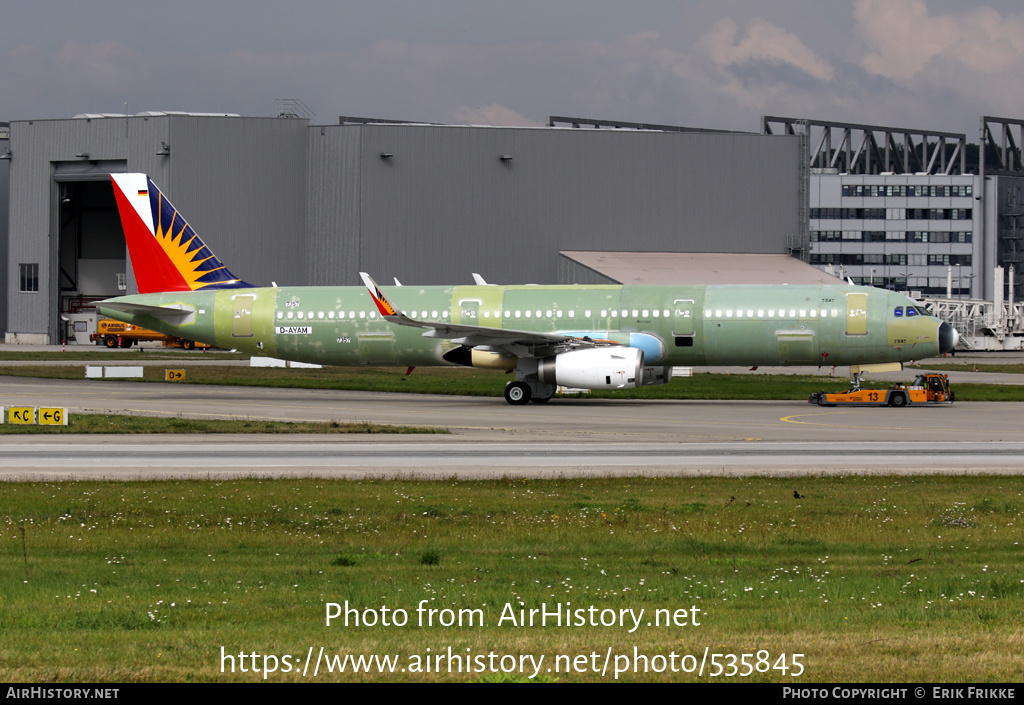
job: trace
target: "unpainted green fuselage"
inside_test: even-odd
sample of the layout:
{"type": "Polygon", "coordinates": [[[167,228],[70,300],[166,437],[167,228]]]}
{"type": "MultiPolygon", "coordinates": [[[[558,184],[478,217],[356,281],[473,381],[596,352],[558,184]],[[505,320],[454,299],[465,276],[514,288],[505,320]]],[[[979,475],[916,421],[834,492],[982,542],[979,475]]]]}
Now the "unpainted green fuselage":
{"type": "MultiPolygon", "coordinates": [[[[871,364],[927,358],[939,354],[939,320],[922,314],[895,316],[896,308],[914,306],[914,302],[900,294],[869,287],[808,285],[632,286],[532,286],[389,286],[385,292],[394,305],[412,319],[608,339],[629,345],[631,332],[644,350],[645,364],[671,366],[737,365],[836,365],[871,364]]],[[[115,301],[155,306],[172,306],[193,312],[177,326],[145,313],[126,313],[99,306],[103,315],[218,347],[298,361],[342,366],[360,365],[447,366],[441,355],[460,344],[444,338],[425,337],[421,328],[394,324],[382,319],[365,287],[266,287],[126,296],[115,301]]]]}

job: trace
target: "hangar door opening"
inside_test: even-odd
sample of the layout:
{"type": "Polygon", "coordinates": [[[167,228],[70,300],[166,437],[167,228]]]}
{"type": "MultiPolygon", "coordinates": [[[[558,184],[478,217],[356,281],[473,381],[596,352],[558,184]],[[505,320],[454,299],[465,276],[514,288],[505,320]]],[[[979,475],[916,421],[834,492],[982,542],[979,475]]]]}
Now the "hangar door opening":
{"type": "MultiPolygon", "coordinates": [[[[82,318],[78,314],[95,312],[95,301],[126,293],[127,256],[125,240],[108,171],[102,174],[79,175],[71,180],[63,179],[57,174],[57,213],[58,249],[56,280],[59,288],[57,320],[63,322],[82,318]]],[[[59,339],[66,332],[70,341],[74,333],[58,323],[59,339]]]]}

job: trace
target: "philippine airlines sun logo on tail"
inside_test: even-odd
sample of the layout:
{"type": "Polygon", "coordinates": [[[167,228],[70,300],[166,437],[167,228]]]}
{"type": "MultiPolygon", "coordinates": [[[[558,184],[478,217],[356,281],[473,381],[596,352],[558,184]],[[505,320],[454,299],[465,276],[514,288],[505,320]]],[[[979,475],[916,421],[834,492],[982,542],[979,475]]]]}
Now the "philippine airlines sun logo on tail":
{"type": "Polygon", "coordinates": [[[186,291],[219,288],[248,288],[252,286],[233,275],[203,242],[185,220],[145,174],[112,174],[111,178],[139,292],[186,291]]]}

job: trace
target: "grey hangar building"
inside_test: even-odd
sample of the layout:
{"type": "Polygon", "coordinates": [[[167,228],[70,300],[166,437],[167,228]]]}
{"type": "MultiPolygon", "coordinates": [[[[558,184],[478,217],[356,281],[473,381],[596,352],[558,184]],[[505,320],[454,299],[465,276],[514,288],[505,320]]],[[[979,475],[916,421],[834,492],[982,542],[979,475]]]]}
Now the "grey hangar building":
{"type": "Polygon", "coordinates": [[[893,150],[892,160],[859,156],[852,140],[825,148],[826,157],[846,156],[825,167],[817,133],[825,123],[766,117],[761,132],[738,132],[553,117],[546,127],[526,128],[444,125],[344,117],[324,126],[300,117],[244,117],[226,114],[146,112],[132,115],[82,115],[67,119],[14,121],[0,131],[0,327],[9,343],[57,343],[68,333],[62,315],[88,310],[96,301],[136,290],[108,174],[119,172],[146,172],[232,272],[256,285],[357,285],[362,270],[386,285],[469,284],[475,271],[496,284],[835,282],[833,275],[892,288],[946,291],[955,266],[953,296],[983,296],[994,288],[989,266],[1016,257],[1008,216],[1024,178],[1011,148],[1004,145],[998,178],[1011,180],[993,189],[992,205],[978,202],[986,177],[965,172],[965,146],[940,132],[893,150]]]}

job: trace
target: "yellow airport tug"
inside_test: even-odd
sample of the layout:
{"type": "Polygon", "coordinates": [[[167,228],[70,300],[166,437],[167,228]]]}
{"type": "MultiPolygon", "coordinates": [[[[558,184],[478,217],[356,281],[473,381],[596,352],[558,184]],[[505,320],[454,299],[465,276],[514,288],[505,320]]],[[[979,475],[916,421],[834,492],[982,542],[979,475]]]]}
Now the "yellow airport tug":
{"type": "Polygon", "coordinates": [[[911,385],[895,384],[886,389],[862,389],[859,385],[859,375],[855,375],[854,387],[846,391],[836,393],[818,392],[810,394],[809,403],[821,406],[887,406],[898,407],[950,403],[954,402],[954,393],[950,390],[947,375],[923,374],[917,376],[911,385]]]}

